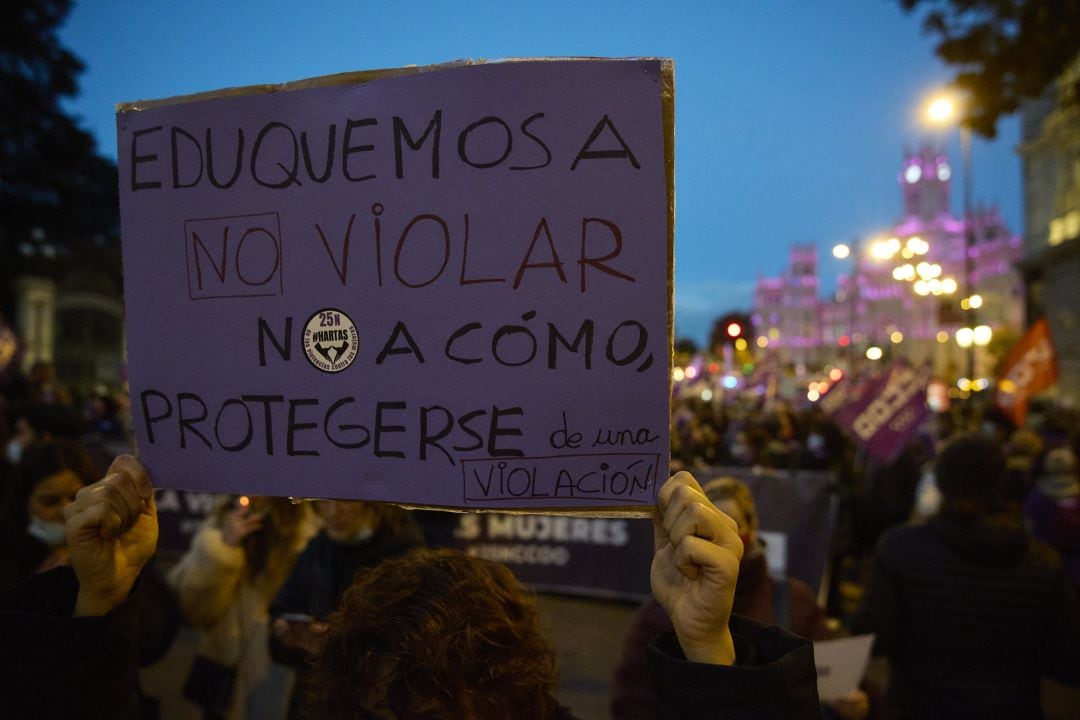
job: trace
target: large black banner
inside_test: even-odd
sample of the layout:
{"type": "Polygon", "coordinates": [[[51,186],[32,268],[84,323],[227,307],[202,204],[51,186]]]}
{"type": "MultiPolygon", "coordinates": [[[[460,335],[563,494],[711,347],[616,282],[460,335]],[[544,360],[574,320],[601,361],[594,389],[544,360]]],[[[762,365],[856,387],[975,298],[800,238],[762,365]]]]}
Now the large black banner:
{"type": "MultiPolygon", "coordinates": [[[[653,541],[651,520],[620,518],[590,518],[532,515],[470,514],[447,516],[432,521],[444,529],[432,531],[432,522],[424,521],[432,543],[451,545],[473,555],[508,564],[518,578],[540,591],[639,600],[648,594],[653,541]]],[[[746,482],[756,499],[761,533],[772,572],[797,577],[817,589],[827,564],[834,527],[833,477],[827,473],[813,471],[779,472],[762,469],[716,467],[694,472],[702,484],[715,477],[734,476],[746,482]]]]}

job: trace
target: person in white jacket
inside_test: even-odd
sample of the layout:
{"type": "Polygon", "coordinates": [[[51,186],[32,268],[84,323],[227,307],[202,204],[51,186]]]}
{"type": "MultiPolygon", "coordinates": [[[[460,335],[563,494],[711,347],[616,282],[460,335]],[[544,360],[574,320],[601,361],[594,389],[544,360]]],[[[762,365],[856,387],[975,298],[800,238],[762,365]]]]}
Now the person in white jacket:
{"type": "Polygon", "coordinates": [[[307,504],[295,504],[284,498],[239,496],[225,499],[203,524],[188,551],[168,576],[178,595],[181,608],[188,622],[200,632],[199,655],[184,688],[185,697],[203,708],[206,720],[243,720],[248,714],[248,705],[254,690],[268,678],[270,667],[268,644],[268,607],[312,535],[317,531],[317,523],[307,504]]]}

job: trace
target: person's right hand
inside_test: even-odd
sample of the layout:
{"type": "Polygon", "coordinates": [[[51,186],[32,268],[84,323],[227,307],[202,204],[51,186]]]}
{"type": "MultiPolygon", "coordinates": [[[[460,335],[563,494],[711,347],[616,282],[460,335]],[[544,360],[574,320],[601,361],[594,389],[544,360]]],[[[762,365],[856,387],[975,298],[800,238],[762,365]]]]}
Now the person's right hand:
{"type": "Polygon", "coordinates": [[[681,647],[687,659],[696,662],[731,665],[736,660],[733,641],[728,627],[743,548],[735,521],[717,509],[708,499],[692,475],[684,471],[674,474],[660,489],[654,522],[655,552],[651,570],[652,593],[672,621],[681,647]]]}
{"type": "Polygon", "coordinates": [[[260,513],[252,513],[249,507],[238,506],[231,509],[225,516],[222,530],[223,542],[232,547],[239,547],[247,536],[261,529],[265,516],[260,513]]]}
{"type": "Polygon", "coordinates": [[[103,615],[121,603],[128,595],[143,567],[156,550],[158,526],[153,484],[145,467],[134,456],[120,455],[113,461],[104,479],[80,489],[74,501],[65,508],[66,532],[70,562],[79,581],[79,590],[74,612],[74,616],[103,615]]]}

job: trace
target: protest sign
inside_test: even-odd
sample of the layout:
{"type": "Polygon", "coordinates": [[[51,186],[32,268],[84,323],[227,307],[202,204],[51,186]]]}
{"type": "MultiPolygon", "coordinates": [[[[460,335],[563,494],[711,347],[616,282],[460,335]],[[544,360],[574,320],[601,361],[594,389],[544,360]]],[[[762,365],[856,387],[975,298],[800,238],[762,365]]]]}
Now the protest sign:
{"type": "Polygon", "coordinates": [[[995,396],[995,402],[998,408],[1012,419],[1017,426],[1023,425],[1027,412],[1028,398],[1055,384],[1058,376],[1057,363],[1048,323],[1045,319],[1039,319],[1011,351],[1002,367],[1001,378],[997,385],[995,396]]]}
{"type": "Polygon", "coordinates": [[[160,486],[194,491],[370,499],[420,506],[521,511],[647,509],[667,471],[673,209],[673,65],[661,60],[548,60],[378,71],[120,106],[117,116],[130,387],[140,454],[160,486]]]}

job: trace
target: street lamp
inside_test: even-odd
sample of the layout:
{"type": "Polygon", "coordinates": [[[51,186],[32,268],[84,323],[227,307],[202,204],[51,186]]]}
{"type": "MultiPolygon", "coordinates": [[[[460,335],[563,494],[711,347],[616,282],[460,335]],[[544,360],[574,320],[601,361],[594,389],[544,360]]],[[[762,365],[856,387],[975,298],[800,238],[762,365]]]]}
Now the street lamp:
{"type": "Polygon", "coordinates": [[[848,335],[840,337],[840,345],[845,348],[849,364],[848,371],[853,370],[855,356],[851,345],[856,335],[857,313],[857,303],[859,292],[859,284],[861,239],[857,235],[850,245],[841,242],[832,248],[832,255],[839,260],[851,259],[850,281],[847,296],[849,314],[848,319],[848,335]]]}
{"type": "MultiPolygon", "coordinates": [[[[971,206],[972,185],[971,154],[971,129],[964,121],[960,100],[956,94],[940,93],[930,99],[925,107],[925,118],[930,125],[940,128],[955,125],[959,125],[961,145],[964,246],[963,296],[970,299],[972,295],[971,279],[972,275],[972,250],[974,243],[971,206]]],[[[966,347],[967,373],[969,377],[973,376],[975,363],[974,342],[960,347],[966,347]]],[[[975,309],[979,306],[969,302],[963,309],[969,313],[967,325],[971,328],[975,326],[975,309]]]]}

